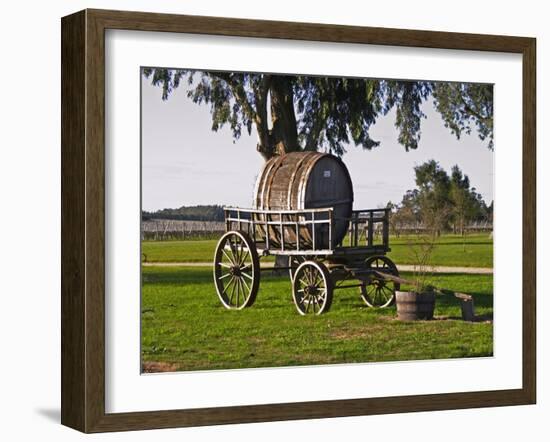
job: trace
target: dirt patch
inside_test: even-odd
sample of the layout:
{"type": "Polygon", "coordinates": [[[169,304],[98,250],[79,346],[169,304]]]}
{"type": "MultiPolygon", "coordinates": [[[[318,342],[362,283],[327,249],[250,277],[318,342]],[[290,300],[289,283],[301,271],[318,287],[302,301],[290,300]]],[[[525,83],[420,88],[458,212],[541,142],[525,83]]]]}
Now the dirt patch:
{"type": "Polygon", "coordinates": [[[373,335],[379,332],[384,330],[384,326],[370,324],[366,328],[358,329],[342,329],[334,330],[330,332],[329,337],[335,339],[348,339],[365,338],[373,335]]]}
{"type": "Polygon", "coordinates": [[[177,367],[175,364],[163,362],[148,361],[142,364],[142,373],[151,373],[172,372],[177,371],[177,367]]]}
{"type": "Polygon", "coordinates": [[[361,338],[366,336],[370,334],[365,331],[355,330],[338,330],[340,331],[335,331],[330,334],[331,338],[338,339],[346,339],[361,338]]]}

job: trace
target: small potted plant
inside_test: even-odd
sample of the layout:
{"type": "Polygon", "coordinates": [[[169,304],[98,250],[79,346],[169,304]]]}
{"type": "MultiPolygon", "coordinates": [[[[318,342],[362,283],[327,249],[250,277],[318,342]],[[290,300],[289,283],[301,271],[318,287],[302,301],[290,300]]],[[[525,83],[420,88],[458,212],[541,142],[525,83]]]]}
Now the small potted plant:
{"type": "Polygon", "coordinates": [[[433,319],[435,304],[435,292],[434,287],[430,284],[431,274],[430,259],[435,246],[435,234],[427,234],[417,236],[417,241],[409,242],[409,250],[411,251],[414,262],[412,283],[409,291],[396,291],[396,301],[397,315],[398,319],[403,321],[424,320],[428,320],[433,319]]]}

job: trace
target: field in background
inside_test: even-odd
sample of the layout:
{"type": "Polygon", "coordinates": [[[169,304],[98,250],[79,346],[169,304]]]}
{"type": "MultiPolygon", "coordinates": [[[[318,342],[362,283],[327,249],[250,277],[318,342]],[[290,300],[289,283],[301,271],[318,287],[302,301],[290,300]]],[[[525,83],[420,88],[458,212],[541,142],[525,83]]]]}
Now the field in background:
{"type": "Polygon", "coordinates": [[[164,219],[151,219],[147,220],[142,220],[141,229],[142,240],[151,240],[155,241],[176,240],[211,239],[221,236],[225,230],[225,222],[221,221],[176,220],[164,219]]]}
{"type": "MultiPolygon", "coordinates": [[[[465,236],[445,234],[439,238],[434,252],[432,256],[431,265],[471,267],[493,267],[493,240],[487,232],[481,234],[472,234],[465,236]]],[[[217,242],[216,238],[208,240],[170,241],[142,241],[142,247],[143,259],[148,262],[209,262],[213,260],[214,252],[217,242]]],[[[392,250],[388,255],[397,264],[415,264],[409,246],[414,237],[407,237],[401,236],[400,238],[390,237],[390,246],[392,250]]]]}
{"type": "MultiPolygon", "coordinates": [[[[175,267],[143,267],[142,312],[142,358],[145,371],[224,369],[251,367],[292,366],[321,364],[491,356],[493,349],[493,329],[492,325],[493,297],[492,275],[437,275],[433,281],[444,287],[474,294],[476,314],[481,317],[479,322],[471,323],[460,320],[460,306],[454,297],[438,296],[436,306],[436,320],[405,323],[395,320],[395,307],[376,310],[365,307],[356,289],[336,290],[331,311],[318,317],[303,317],[298,314],[292,302],[289,278],[263,275],[257,300],[253,307],[240,311],[228,311],[220,304],[213,285],[211,268],[175,267]]],[[[204,249],[198,247],[193,249],[197,260],[204,249]]]]}

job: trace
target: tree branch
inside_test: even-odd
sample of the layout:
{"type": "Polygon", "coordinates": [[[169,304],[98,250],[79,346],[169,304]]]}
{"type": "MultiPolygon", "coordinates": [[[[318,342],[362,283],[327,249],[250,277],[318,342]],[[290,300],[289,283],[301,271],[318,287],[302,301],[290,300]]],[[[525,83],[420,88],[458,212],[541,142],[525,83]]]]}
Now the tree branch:
{"type": "Polygon", "coordinates": [[[216,77],[226,82],[231,90],[235,99],[242,107],[245,114],[250,120],[254,121],[256,117],[256,113],[252,105],[247,98],[243,88],[239,88],[239,85],[233,81],[232,75],[230,73],[220,72],[209,72],[208,74],[214,77],[216,77]]]}
{"type": "Polygon", "coordinates": [[[467,112],[474,116],[479,120],[483,121],[485,123],[489,122],[491,119],[490,117],[486,117],[482,116],[479,112],[475,111],[465,100],[462,94],[459,94],[459,98],[464,107],[467,112]]]}

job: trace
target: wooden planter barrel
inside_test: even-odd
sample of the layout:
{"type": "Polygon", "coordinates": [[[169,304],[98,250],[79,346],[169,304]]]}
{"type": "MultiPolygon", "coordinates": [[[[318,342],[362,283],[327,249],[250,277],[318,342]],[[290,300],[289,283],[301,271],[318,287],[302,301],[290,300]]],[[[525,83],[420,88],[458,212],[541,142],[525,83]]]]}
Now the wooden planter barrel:
{"type": "Polygon", "coordinates": [[[396,304],[398,319],[403,321],[426,320],[433,319],[435,304],[435,292],[426,292],[420,293],[412,292],[396,291],[396,304]]]}
{"type": "MultiPolygon", "coordinates": [[[[317,152],[295,152],[272,158],[265,163],[256,181],[254,199],[254,208],[264,210],[298,210],[320,208],[333,208],[333,218],[332,245],[339,244],[346,234],[353,207],[353,188],[349,173],[344,163],[338,158],[329,154],[317,152]]],[[[315,227],[315,236],[311,226],[298,227],[300,245],[312,246],[315,237],[315,248],[327,248],[329,244],[328,224],[320,224],[315,227]]],[[[291,225],[284,228],[284,242],[289,248],[295,247],[297,239],[296,228],[291,225]]],[[[268,228],[269,242],[279,247],[282,237],[281,227],[273,225],[268,228]]],[[[294,221],[295,217],[288,215],[283,218],[284,221],[294,221]]],[[[266,215],[257,215],[259,221],[263,221],[266,215]]],[[[319,219],[327,219],[327,215],[317,215],[319,219]]],[[[265,229],[258,232],[265,238],[265,229]]],[[[270,221],[280,221],[280,219],[270,219],[270,221]]]]}

